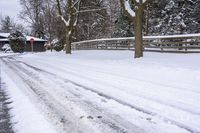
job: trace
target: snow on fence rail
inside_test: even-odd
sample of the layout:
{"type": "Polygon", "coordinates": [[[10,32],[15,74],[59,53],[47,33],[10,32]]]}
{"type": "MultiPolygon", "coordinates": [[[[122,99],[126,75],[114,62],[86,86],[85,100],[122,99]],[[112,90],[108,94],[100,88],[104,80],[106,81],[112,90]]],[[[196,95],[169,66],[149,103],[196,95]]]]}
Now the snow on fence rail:
{"type": "MultiPolygon", "coordinates": [[[[144,50],[148,51],[152,51],[171,52],[196,52],[200,52],[200,34],[186,34],[184,35],[179,35],[159,36],[144,36],[143,38],[144,46],[144,50]]],[[[134,50],[134,43],[135,37],[127,37],[123,38],[108,38],[89,40],[77,42],[73,42],[72,45],[72,49],[75,50],[134,50]]]]}

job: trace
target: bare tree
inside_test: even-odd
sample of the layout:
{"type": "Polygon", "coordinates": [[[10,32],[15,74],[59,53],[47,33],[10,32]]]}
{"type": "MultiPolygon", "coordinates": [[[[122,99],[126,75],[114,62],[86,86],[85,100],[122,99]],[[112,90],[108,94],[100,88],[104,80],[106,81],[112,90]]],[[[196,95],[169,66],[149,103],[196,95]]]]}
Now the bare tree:
{"type": "Polygon", "coordinates": [[[4,16],[6,17],[2,17],[0,21],[0,31],[2,32],[9,33],[13,31],[15,25],[13,21],[9,16],[4,16]]]}
{"type": "Polygon", "coordinates": [[[120,0],[122,6],[126,12],[126,13],[133,22],[134,20],[135,37],[135,58],[138,58],[143,57],[143,37],[142,33],[143,21],[142,22],[143,18],[143,14],[146,4],[151,0],[120,0]]]}
{"type": "Polygon", "coordinates": [[[41,0],[20,0],[20,3],[22,6],[23,7],[21,12],[20,13],[20,18],[24,20],[30,24],[32,29],[32,31],[34,35],[35,36],[39,37],[43,37],[44,35],[44,21],[42,13],[42,3],[45,1],[41,0]]]}
{"type": "Polygon", "coordinates": [[[65,25],[65,31],[66,29],[65,35],[66,33],[65,37],[65,41],[64,48],[66,52],[66,54],[71,54],[71,48],[72,36],[74,32],[74,30],[77,24],[79,12],[80,4],[81,0],[65,0],[62,4],[62,6],[60,0],[56,0],[57,4],[57,5],[59,16],[62,21],[65,25]],[[64,16],[62,11],[65,10],[66,10],[67,15],[66,17],[64,16]],[[64,7],[65,7],[65,9],[61,8],[64,7]]]}
{"type": "Polygon", "coordinates": [[[55,6],[56,8],[54,0],[43,0],[42,6],[42,10],[41,12],[43,13],[41,13],[43,21],[44,21],[43,25],[44,27],[44,31],[46,39],[48,39],[49,43],[51,47],[51,52],[53,47],[51,43],[54,40],[52,39],[58,38],[57,31],[58,28],[55,26],[59,25],[57,21],[56,20],[56,12],[57,8],[56,10],[55,6]]]}
{"type": "Polygon", "coordinates": [[[111,27],[110,12],[109,5],[109,1],[95,0],[84,0],[83,2],[82,0],[80,7],[78,23],[76,28],[76,32],[74,40],[78,41],[94,39],[99,38],[107,37],[111,37],[111,27]]]}
{"type": "Polygon", "coordinates": [[[19,23],[14,22],[14,19],[9,17],[10,16],[6,16],[4,17],[0,17],[0,32],[11,33],[17,31],[24,33],[28,33],[28,29],[27,31],[22,24],[17,24],[19,23]]]}

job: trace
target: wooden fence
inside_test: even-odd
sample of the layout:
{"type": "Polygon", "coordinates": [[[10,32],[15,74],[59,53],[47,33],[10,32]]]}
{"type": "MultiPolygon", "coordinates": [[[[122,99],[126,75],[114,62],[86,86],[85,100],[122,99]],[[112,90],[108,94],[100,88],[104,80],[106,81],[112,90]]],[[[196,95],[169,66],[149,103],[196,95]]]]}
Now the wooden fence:
{"type": "MultiPolygon", "coordinates": [[[[145,36],[143,37],[144,49],[146,51],[165,52],[171,52],[190,53],[199,52],[200,54],[200,34],[188,34],[186,35],[180,35],[160,36],[145,36]]],[[[107,38],[101,39],[89,40],[78,42],[76,42],[72,43],[72,49],[75,50],[134,50],[135,37],[127,37],[125,38],[107,38]]]]}

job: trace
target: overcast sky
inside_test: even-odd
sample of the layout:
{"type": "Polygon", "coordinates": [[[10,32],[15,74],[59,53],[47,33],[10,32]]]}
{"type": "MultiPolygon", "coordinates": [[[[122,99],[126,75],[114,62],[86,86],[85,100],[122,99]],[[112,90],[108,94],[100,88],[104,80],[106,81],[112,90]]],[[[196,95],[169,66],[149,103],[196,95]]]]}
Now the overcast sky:
{"type": "Polygon", "coordinates": [[[11,17],[12,19],[13,17],[15,21],[16,20],[18,19],[18,15],[21,9],[21,7],[19,3],[19,0],[0,0],[0,13],[2,16],[6,16],[7,15],[11,17]]]}

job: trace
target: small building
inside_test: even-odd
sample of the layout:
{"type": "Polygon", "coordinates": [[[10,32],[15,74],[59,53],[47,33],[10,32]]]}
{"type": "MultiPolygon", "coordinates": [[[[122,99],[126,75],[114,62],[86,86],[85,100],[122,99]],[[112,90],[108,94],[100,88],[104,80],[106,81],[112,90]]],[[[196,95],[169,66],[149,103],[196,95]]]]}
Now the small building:
{"type": "MultiPolygon", "coordinates": [[[[45,49],[44,44],[48,41],[46,40],[30,36],[26,36],[26,42],[25,51],[31,51],[31,44],[30,40],[33,39],[34,39],[33,47],[33,51],[36,52],[40,52],[45,51],[45,49]]],[[[4,44],[9,44],[9,40],[8,38],[10,34],[11,33],[0,33],[0,49],[2,48],[4,44]]]]}

